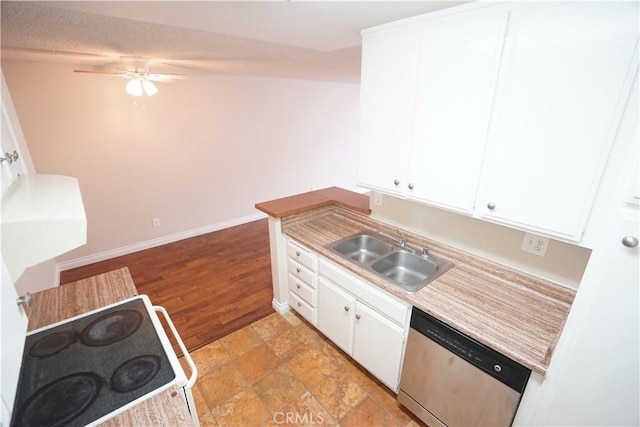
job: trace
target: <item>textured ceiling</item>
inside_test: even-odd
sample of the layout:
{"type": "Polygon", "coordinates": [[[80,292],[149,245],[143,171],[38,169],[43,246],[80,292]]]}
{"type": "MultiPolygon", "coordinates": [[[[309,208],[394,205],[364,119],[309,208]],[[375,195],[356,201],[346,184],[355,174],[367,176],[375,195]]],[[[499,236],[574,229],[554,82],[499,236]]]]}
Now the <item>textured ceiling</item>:
{"type": "Polygon", "coordinates": [[[140,56],[152,58],[150,71],[188,74],[200,72],[348,82],[359,82],[360,66],[360,30],[401,18],[457,5],[462,2],[442,1],[393,2],[340,2],[328,1],[306,2],[200,1],[158,2],[154,1],[132,2],[57,2],[1,1],[1,60],[12,60],[65,63],[81,68],[112,71],[128,66],[121,57],[140,56]]]}

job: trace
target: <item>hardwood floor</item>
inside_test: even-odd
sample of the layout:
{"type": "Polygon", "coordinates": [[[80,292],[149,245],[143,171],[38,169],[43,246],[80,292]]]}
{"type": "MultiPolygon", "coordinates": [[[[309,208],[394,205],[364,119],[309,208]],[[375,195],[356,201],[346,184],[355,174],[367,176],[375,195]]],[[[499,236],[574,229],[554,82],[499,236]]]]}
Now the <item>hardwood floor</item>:
{"type": "Polygon", "coordinates": [[[273,312],[271,304],[273,298],[268,229],[267,219],[264,219],[112,259],[67,271],[61,272],[61,285],[122,267],[128,267],[140,294],[147,294],[153,303],[166,308],[189,351],[199,348],[243,327],[273,312]]]}

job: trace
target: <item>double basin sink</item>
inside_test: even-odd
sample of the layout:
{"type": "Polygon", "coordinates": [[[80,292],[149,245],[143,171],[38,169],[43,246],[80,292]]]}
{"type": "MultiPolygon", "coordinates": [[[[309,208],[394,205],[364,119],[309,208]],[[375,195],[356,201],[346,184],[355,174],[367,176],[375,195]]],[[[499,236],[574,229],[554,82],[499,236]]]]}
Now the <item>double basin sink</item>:
{"type": "Polygon", "coordinates": [[[426,248],[418,253],[405,245],[403,236],[399,241],[377,232],[364,231],[326,245],[327,248],[342,257],[379,276],[409,293],[414,293],[453,267],[452,263],[429,253],[426,248]]]}

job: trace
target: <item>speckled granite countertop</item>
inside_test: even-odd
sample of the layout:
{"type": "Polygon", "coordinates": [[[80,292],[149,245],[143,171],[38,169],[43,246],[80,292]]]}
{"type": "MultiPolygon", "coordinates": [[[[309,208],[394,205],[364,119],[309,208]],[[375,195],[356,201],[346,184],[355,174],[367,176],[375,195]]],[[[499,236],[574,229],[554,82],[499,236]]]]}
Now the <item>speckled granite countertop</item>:
{"type": "Polygon", "coordinates": [[[403,230],[409,246],[416,248],[429,247],[432,253],[455,263],[455,267],[414,294],[407,293],[375,275],[335,254],[323,246],[332,242],[364,230],[380,230],[389,234],[396,234],[397,227],[391,227],[366,216],[334,206],[329,206],[282,218],[283,232],[319,254],[402,300],[421,309],[464,333],[540,374],[545,374],[558,339],[575,296],[575,290],[525,274],[516,270],[467,253],[403,230]]]}

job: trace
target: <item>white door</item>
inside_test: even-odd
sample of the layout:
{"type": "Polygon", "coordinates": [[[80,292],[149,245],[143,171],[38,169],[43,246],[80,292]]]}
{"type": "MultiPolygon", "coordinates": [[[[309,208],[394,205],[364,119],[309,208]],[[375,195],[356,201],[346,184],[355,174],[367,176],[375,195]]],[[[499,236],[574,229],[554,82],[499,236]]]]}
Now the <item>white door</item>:
{"type": "Polygon", "coordinates": [[[347,353],[351,354],[352,349],[351,345],[353,332],[353,325],[352,321],[355,308],[355,299],[325,279],[321,277],[319,280],[318,291],[318,327],[326,336],[347,353]]]}
{"type": "Polygon", "coordinates": [[[18,119],[3,75],[2,76],[2,99],[0,115],[1,122],[0,157],[5,159],[0,164],[0,196],[5,194],[6,190],[9,186],[19,174],[25,174],[34,170],[29,155],[18,119]]]}
{"type": "Polygon", "coordinates": [[[574,241],[580,240],[601,177],[637,64],[638,2],[607,2],[533,3],[511,14],[485,162],[478,206],[482,218],[574,241]]]}
{"type": "Polygon", "coordinates": [[[404,338],[404,329],[362,304],[356,303],[354,335],[353,342],[353,358],[392,390],[397,391],[401,366],[404,338]]]}
{"type": "Polygon", "coordinates": [[[491,7],[432,19],[423,22],[420,37],[413,138],[409,163],[409,182],[405,184],[408,197],[443,208],[469,214],[473,211],[500,61],[508,13],[505,8],[491,7]]]}
{"type": "Polygon", "coordinates": [[[16,302],[18,297],[13,283],[5,266],[2,261],[0,287],[1,287],[0,344],[0,373],[2,405],[0,405],[0,424],[8,427],[11,416],[11,411],[13,407],[20,369],[28,321],[26,314],[16,302]]]}

